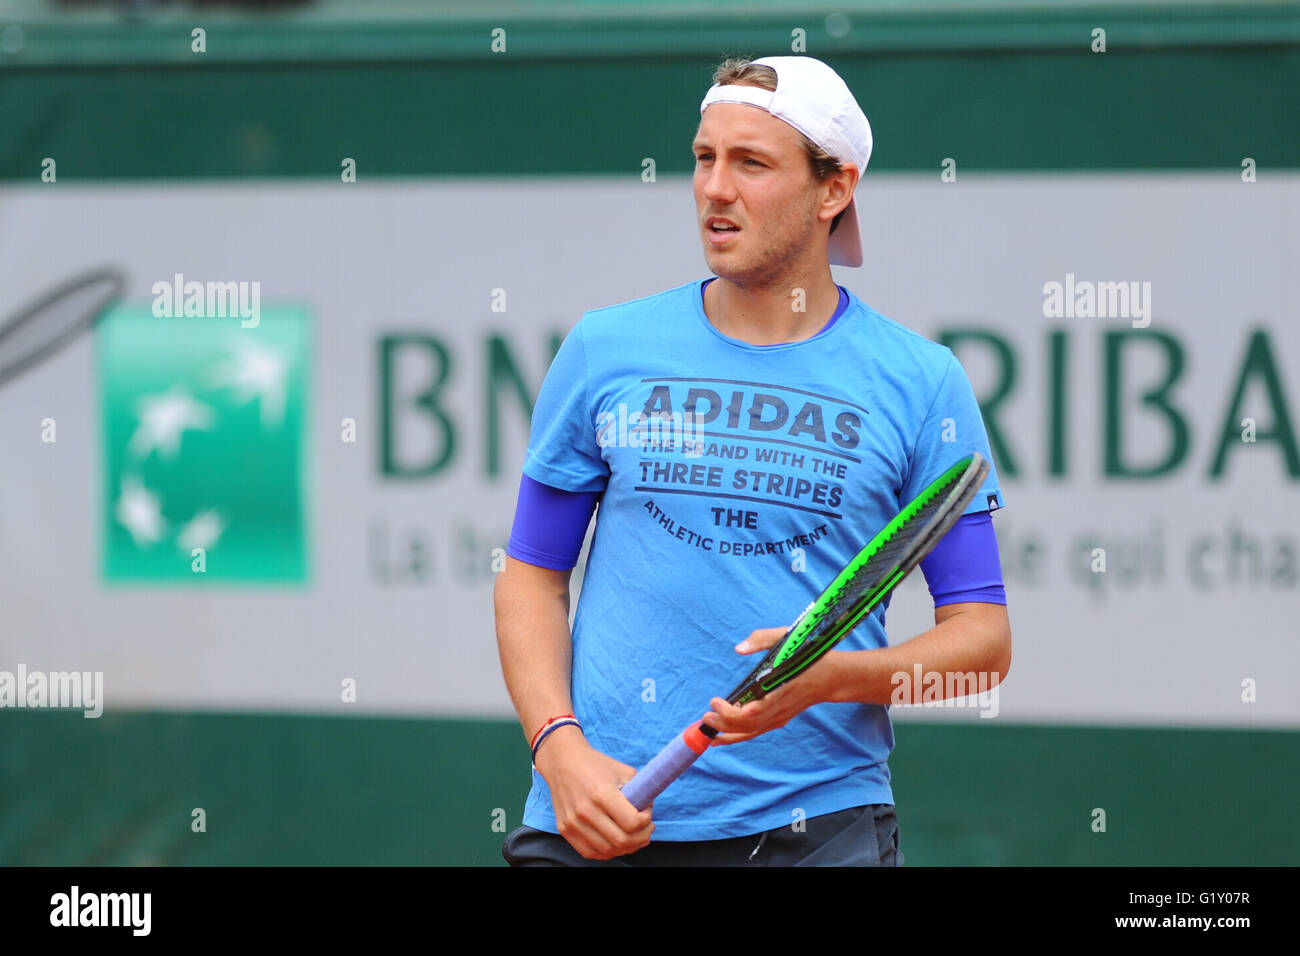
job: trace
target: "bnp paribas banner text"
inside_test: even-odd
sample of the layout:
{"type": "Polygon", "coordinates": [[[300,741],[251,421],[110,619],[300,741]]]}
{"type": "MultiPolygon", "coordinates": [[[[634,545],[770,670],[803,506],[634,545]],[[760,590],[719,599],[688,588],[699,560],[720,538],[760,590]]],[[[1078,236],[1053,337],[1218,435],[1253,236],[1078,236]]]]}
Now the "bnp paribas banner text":
{"type": "MultiPolygon", "coordinates": [[[[125,285],[93,329],[0,385],[0,670],[102,672],[104,707],[510,716],[493,633],[492,584],[503,563],[534,397],[557,344],[584,312],[706,277],[689,180],[649,182],[606,179],[462,180],[341,185],[284,183],[12,188],[0,195],[0,248],[6,317],[98,269],[117,270],[125,285]]],[[[1233,175],[965,177],[959,182],[869,174],[858,194],[867,265],[834,274],[874,309],[955,349],[980,399],[1007,502],[995,516],[1014,632],[1013,670],[998,691],[997,716],[1005,720],[1272,727],[1300,725],[1300,336],[1294,278],[1300,255],[1300,176],[1278,175],[1247,184],[1233,175]]],[[[917,573],[894,598],[887,619],[892,641],[903,641],[932,623],[924,581],[917,573]]],[[[979,720],[989,709],[949,706],[896,710],[903,719],[979,720]]],[[[771,608],[770,620],[736,622],[736,635],[790,621],[800,608],[771,608]]]]}

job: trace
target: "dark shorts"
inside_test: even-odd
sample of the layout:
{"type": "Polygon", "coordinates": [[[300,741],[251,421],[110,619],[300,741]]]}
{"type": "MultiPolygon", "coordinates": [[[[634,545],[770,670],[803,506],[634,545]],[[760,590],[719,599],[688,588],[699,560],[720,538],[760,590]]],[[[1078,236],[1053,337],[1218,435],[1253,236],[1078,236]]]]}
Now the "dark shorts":
{"type": "Polygon", "coordinates": [[[501,850],[510,866],[903,866],[904,859],[899,847],[899,831],[894,805],[874,804],[805,819],[798,830],[793,824],[750,836],[704,841],[655,841],[635,852],[604,861],[585,859],[561,836],[522,825],[508,835],[501,850]]]}

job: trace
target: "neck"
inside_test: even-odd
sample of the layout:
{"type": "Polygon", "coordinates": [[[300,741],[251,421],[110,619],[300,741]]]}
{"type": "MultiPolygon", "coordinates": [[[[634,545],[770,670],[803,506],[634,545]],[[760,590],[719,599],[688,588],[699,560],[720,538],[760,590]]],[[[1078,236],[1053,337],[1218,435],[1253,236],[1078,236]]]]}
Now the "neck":
{"type": "Polygon", "coordinates": [[[704,307],[709,321],[723,334],[754,345],[770,345],[801,341],[817,334],[828,322],[838,306],[839,292],[827,265],[820,270],[802,277],[802,281],[788,279],[762,284],[751,284],[719,277],[705,288],[704,307]]]}

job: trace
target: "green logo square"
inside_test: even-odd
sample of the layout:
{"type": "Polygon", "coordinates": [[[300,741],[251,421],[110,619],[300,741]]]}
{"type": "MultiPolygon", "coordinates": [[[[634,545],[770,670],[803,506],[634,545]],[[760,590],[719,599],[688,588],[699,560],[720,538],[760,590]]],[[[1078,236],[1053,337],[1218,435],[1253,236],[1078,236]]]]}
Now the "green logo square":
{"type": "Polygon", "coordinates": [[[103,572],[108,582],[303,582],[307,574],[306,512],[304,487],[310,331],[310,318],[305,309],[263,306],[259,325],[244,328],[237,318],[155,317],[149,305],[119,306],[101,319],[96,334],[104,445],[103,572]]]}

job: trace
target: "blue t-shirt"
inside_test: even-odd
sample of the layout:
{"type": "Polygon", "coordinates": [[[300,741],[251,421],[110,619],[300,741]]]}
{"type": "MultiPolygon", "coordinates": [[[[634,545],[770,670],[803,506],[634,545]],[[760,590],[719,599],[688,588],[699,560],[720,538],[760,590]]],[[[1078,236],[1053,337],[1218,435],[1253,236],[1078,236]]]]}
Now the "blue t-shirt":
{"type": "MultiPolygon", "coordinates": [[[[809,340],[758,347],[724,335],[709,322],[696,281],[657,295],[588,312],[566,338],[543,383],[534,411],[524,474],[556,489],[603,492],[573,627],[572,699],[586,737],[595,748],[638,769],[743,678],[760,656],[736,654],[734,645],[756,628],[786,626],[901,507],[956,461],[976,450],[992,461],[979,409],[965,372],[951,351],[874,312],[852,293],[842,315],[809,340]]],[[[824,703],[810,708],[783,727],[743,743],[711,749],[655,801],[656,840],[702,840],[747,835],[849,807],[893,801],[887,760],[895,740],[886,706],[824,703]]],[[[838,645],[845,651],[887,646],[884,603],[838,645]]],[[[535,771],[523,823],[558,832],[545,780],[535,771]]],[[[1005,504],[993,468],[967,514],[1005,504]]]]}

